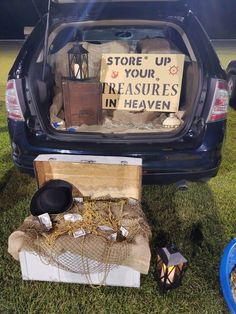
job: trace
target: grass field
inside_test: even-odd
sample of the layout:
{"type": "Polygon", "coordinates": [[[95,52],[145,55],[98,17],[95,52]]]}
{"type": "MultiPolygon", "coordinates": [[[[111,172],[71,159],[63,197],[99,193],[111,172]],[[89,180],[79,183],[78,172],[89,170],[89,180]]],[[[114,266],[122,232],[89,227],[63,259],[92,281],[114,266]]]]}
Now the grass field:
{"type": "MultiPolygon", "coordinates": [[[[165,314],[174,313],[228,313],[220,292],[218,276],[220,258],[223,248],[230,239],[236,235],[236,157],[236,112],[230,110],[229,114],[227,139],[224,151],[224,159],[219,174],[207,184],[190,184],[188,190],[184,192],[177,191],[174,185],[143,187],[143,206],[153,231],[152,249],[153,253],[156,245],[161,243],[164,238],[171,242],[175,242],[189,261],[189,268],[185,276],[182,287],[166,295],[162,296],[157,288],[153,275],[154,267],[154,253],[149,275],[142,278],[142,284],[140,289],[131,289],[104,287],[95,290],[89,286],[82,286],[71,284],[66,284],[31,282],[22,282],[19,265],[7,254],[7,239],[11,232],[15,230],[29,213],[28,208],[31,197],[36,188],[35,181],[27,176],[19,173],[13,166],[10,157],[10,147],[6,125],[6,114],[3,101],[3,91],[7,72],[16,52],[15,47],[5,48],[0,47],[0,69],[5,75],[1,76],[0,87],[0,211],[0,224],[1,228],[0,245],[0,314],[17,313],[21,314],[30,313],[120,313],[161,313],[165,314]],[[201,245],[193,242],[190,236],[192,231],[197,229],[202,231],[203,237],[201,245]]],[[[228,51],[221,51],[220,55],[225,66],[231,56],[228,51]]]]}

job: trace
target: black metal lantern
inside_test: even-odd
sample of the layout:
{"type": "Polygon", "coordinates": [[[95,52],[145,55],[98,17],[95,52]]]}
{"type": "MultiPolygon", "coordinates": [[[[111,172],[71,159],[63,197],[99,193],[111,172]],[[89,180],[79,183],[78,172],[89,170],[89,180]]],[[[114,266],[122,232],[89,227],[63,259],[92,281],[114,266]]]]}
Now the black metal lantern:
{"type": "Polygon", "coordinates": [[[168,290],[176,288],[180,286],[183,275],[187,265],[187,261],[177,250],[174,246],[169,247],[171,248],[166,247],[164,248],[158,248],[157,251],[157,274],[160,285],[164,290],[168,290]]]}
{"type": "Polygon", "coordinates": [[[89,78],[88,59],[88,51],[84,48],[83,48],[82,44],[76,43],[68,52],[68,53],[69,74],[71,79],[80,80],[85,80],[89,78]]]}

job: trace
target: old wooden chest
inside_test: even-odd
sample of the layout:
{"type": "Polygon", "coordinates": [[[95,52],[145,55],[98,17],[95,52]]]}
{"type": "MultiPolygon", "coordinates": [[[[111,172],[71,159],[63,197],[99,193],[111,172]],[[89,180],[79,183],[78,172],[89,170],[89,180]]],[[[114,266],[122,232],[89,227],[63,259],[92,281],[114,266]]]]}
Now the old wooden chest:
{"type": "Polygon", "coordinates": [[[72,80],[68,78],[63,78],[62,83],[63,95],[65,118],[66,127],[75,126],[79,126],[83,124],[90,125],[94,125],[101,124],[102,116],[102,90],[101,83],[93,79],[84,81],[80,81],[72,80]]]}

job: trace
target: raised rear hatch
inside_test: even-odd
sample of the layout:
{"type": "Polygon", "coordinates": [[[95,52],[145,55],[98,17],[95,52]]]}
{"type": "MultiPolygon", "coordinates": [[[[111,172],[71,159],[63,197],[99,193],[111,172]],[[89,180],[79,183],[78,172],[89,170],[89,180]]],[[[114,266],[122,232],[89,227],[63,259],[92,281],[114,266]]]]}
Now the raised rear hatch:
{"type": "Polygon", "coordinates": [[[78,16],[85,19],[93,17],[97,19],[112,18],[120,16],[120,18],[130,16],[136,16],[136,18],[142,18],[155,17],[164,15],[177,16],[184,16],[189,10],[187,0],[149,0],[145,1],[141,0],[76,0],[50,0],[52,3],[51,9],[51,13],[53,17],[60,17],[65,15],[70,16],[72,11],[74,16],[78,16]],[[81,12],[87,13],[81,16],[81,12]]]}
{"type": "Polygon", "coordinates": [[[128,137],[137,140],[142,137],[153,139],[172,139],[177,135],[186,133],[193,120],[195,110],[201,89],[201,68],[191,42],[191,37],[186,33],[187,7],[186,1],[180,0],[118,1],[49,0],[47,27],[44,45],[44,57],[40,48],[35,64],[31,65],[29,73],[29,87],[35,97],[33,103],[42,127],[45,132],[54,138],[79,140],[86,137],[114,140],[118,137],[121,141],[128,137]],[[81,73],[71,75],[71,68],[76,73],[75,69],[83,70],[78,61],[70,63],[69,54],[77,49],[81,49],[87,60],[84,64],[88,72],[85,79],[81,77],[81,73]]]}

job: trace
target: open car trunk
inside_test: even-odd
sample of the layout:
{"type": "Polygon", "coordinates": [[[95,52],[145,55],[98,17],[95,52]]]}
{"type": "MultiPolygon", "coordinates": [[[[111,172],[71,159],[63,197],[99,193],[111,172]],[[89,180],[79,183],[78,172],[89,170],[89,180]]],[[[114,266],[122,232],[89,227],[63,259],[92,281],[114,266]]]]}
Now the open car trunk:
{"type": "Polygon", "coordinates": [[[180,132],[193,116],[199,93],[201,72],[194,51],[182,28],[173,22],[162,21],[158,22],[150,21],[118,21],[77,22],[60,24],[49,34],[46,72],[44,80],[40,77],[43,63],[42,51],[38,54],[35,64],[31,65],[29,77],[31,82],[30,86],[35,96],[35,103],[39,117],[48,130],[59,135],[67,133],[112,135],[117,134],[130,134],[137,136],[142,133],[150,133],[160,137],[165,134],[175,135],[180,132]],[[87,58],[82,74],[78,72],[79,61],[70,64],[68,53],[76,44],[81,46],[87,58]],[[85,79],[82,79],[81,75],[85,75],[85,79]]]}

